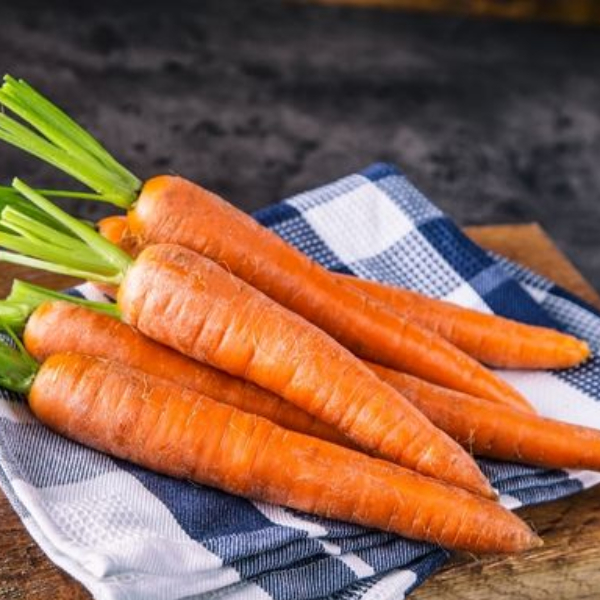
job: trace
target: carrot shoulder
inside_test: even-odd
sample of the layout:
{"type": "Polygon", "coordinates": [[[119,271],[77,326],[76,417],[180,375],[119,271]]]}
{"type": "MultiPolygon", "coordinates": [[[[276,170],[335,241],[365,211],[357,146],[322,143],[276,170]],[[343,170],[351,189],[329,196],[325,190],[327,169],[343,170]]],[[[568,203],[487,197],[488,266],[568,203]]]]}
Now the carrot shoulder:
{"type": "Polygon", "coordinates": [[[341,445],[351,445],[350,441],[336,430],[300,409],[252,383],[233,377],[224,372],[193,360],[148,338],[130,326],[110,316],[64,301],[43,302],[31,315],[24,330],[23,338],[26,350],[40,363],[53,354],[72,352],[112,360],[191,389],[224,403],[268,419],[285,428],[321,438],[341,445]]]}
{"type": "Polygon", "coordinates": [[[390,370],[370,363],[370,368],[407,398],[435,424],[476,455],[549,468],[560,468],[587,469],[600,471],[600,430],[578,426],[539,416],[527,414],[474,397],[433,385],[413,377],[390,370]]]}
{"type": "Polygon", "coordinates": [[[586,360],[590,355],[590,349],[586,342],[549,328],[528,325],[509,319],[461,307],[451,303],[427,297],[412,291],[346,275],[338,274],[339,280],[359,289],[374,299],[382,302],[409,320],[438,334],[474,358],[492,367],[516,369],[555,369],[572,367],[586,360]]]}
{"type": "Polygon", "coordinates": [[[457,549],[479,553],[524,551],[541,543],[525,524],[500,505],[418,475],[401,468],[326,442],[281,428],[267,420],[216,402],[207,397],[113,362],[67,353],[50,357],[40,369],[29,395],[31,410],[44,423],[57,432],[79,442],[161,473],[211,486],[252,499],[281,505],[330,518],[344,520],[457,549]]]}

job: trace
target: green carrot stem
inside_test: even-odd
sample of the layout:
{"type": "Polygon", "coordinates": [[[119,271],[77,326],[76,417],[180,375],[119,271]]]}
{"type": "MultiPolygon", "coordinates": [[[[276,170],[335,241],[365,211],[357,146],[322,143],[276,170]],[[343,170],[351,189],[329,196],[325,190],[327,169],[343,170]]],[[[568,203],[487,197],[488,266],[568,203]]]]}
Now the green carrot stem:
{"type": "Polygon", "coordinates": [[[0,90],[0,104],[20,118],[26,125],[19,122],[7,114],[0,114],[0,139],[52,165],[98,193],[87,198],[111,203],[122,208],[128,208],[135,202],[142,182],[114,159],[93,137],[61,110],[22,80],[17,80],[7,75],[0,90]]]}
{"type": "Polygon", "coordinates": [[[83,280],[95,281],[95,282],[118,286],[122,279],[122,275],[118,274],[109,276],[100,274],[71,267],[36,258],[8,252],[0,251],[0,262],[5,262],[63,275],[83,280]]]}
{"type": "MultiPolygon", "coordinates": [[[[46,224],[58,231],[65,233],[71,233],[59,223],[48,216],[20,194],[12,187],[4,186],[0,186],[0,214],[6,207],[12,207],[19,208],[20,212],[24,214],[35,218],[38,222],[46,224]]],[[[38,193],[50,198],[54,197],[66,199],[78,199],[93,200],[103,202],[107,200],[97,194],[73,191],[42,189],[35,189],[38,193]]],[[[86,223],[91,229],[95,227],[93,223],[82,219],[81,222],[86,223]]]]}
{"type": "Polygon", "coordinates": [[[40,129],[50,140],[54,137],[63,140],[63,144],[68,148],[75,149],[79,146],[84,148],[96,157],[102,162],[112,166],[125,178],[130,177],[129,173],[118,164],[112,165],[110,157],[104,148],[87,132],[33,88],[23,81],[19,81],[7,74],[4,79],[4,86],[2,90],[6,102],[16,114],[26,119],[30,114],[34,115],[33,119],[38,120],[40,129]],[[52,122],[48,123],[44,120],[44,116],[51,118],[52,122]]]}
{"type": "Polygon", "coordinates": [[[86,225],[64,211],[20,180],[15,178],[13,182],[13,187],[32,202],[35,206],[64,226],[88,246],[90,250],[103,259],[108,267],[111,267],[119,272],[124,273],[133,264],[130,256],[86,225]]]}
{"type": "Polygon", "coordinates": [[[21,335],[31,311],[29,310],[28,306],[14,302],[10,302],[6,300],[0,302],[0,327],[9,328],[21,335]]]}
{"type": "MultiPolygon", "coordinates": [[[[53,197],[69,199],[80,199],[96,201],[102,201],[103,197],[101,195],[94,193],[67,190],[45,189],[35,188],[37,192],[47,197],[53,197]]],[[[11,186],[0,186],[0,206],[1,204],[3,194],[12,195],[18,200],[20,197],[11,186]]]]}
{"type": "MultiPolygon", "coordinates": [[[[94,260],[96,257],[88,252],[84,245],[86,254],[82,256],[75,253],[80,250],[81,244],[74,240],[73,249],[62,248],[43,239],[38,239],[27,236],[0,233],[0,246],[17,253],[41,257],[45,260],[49,260],[55,263],[69,263],[69,265],[81,271],[92,269],[104,270],[99,260],[94,260]]],[[[9,228],[9,225],[2,221],[3,227],[9,228]]]]}
{"type": "Polygon", "coordinates": [[[34,232],[41,238],[51,242],[55,245],[64,248],[71,249],[76,238],[71,235],[65,234],[47,225],[43,222],[39,222],[37,218],[33,218],[23,212],[21,207],[17,210],[11,207],[6,207],[1,213],[6,227],[12,231],[20,234],[26,237],[34,232]]]}
{"type": "MultiPolygon", "coordinates": [[[[49,244],[53,253],[62,253],[63,257],[66,251],[69,255],[69,259],[81,269],[95,268],[101,271],[105,271],[105,261],[89,252],[87,245],[71,235],[65,234],[50,227],[30,217],[11,207],[7,207],[0,213],[2,218],[2,226],[10,233],[15,233],[35,245],[42,243],[49,244]]],[[[22,249],[11,247],[5,243],[6,248],[16,251],[23,251],[22,249]]],[[[4,236],[0,232],[0,240],[4,236]]]]}
{"type": "Polygon", "coordinates": [[[0,386],[15,392],[27,394],[30,390],[39,367],[32,358],[25,350],[22,345],[16,337],[9,326],[0,322],[0,327],[4,327],[5,330],[13,340],[18,347],[14,348],[4,342],[0,342],[0,386]]]}
{"type": "Polygon", "coordinates": [[[115,318],[120,318],[120,311],[115,303],[93,301],[73,295],[48,289],[34,284],[17,279],[13,283],[10,293],[6,300],[22,305],[26,305],[33,310],[45,301],[65,301],[85,307],[95,311],[104,313],[115,318]]]}
{"type": "Polygon", "coordinates": [[[38,209],[23,197],[11,187],[0,186],[0,212],[8,207],[18,207],[22,213],[35,217],[39,222],[44,223],[62,230],[62,227],[58,225],[55,221],[46,216],[43,212],[38,209]]]}
{"type": "Polygon", "coordinates": [[[88,159],[83,153],[74,155],[51,143],[5,114],[0,114],[0,139],[30,154],[55,167],[106,197],[117,206],[125,207],[129,206],[129,192],[118,178],[113,177],[111,172],[105,170],[92,159],[88,159]]]}
{"type": "Polygon", "coordinates": [[[40,256],[46,259],[50,259],[54,262],[68,262],[72,266],[82,270],[95,269],[102,273],[107,272],[104,261],[89,251],[88,247],[77,239],[56,232],[56,238],[52,237],[53,230],[34,221],[28,223],[26,216],[13,209],[5,209],[2,214],[1,225],[8,233],[0,233],[0,245],[15,252],[40,256]],[[17,222],[23,220],[22,225],[17,222]]]}
{"type": "Polygon", "coordinates": [[[51,290],[20,280],[14,280],[10,294],[5,301],[0,301],[0,321],[7,324],[18,333],[22,332],[30,315],[43,303],[49,301],[63,301],[78,305],[116,318],[120,318],[120,313],[116,305],[112,303],[92,301],[72,295],[51,290]]]}
{"type": "Polygon", "coordinates": [[[13,183],[15,189],[19,192],[46,216],[57,222],[73,236],[57,233],[35,218],[22,214],[18,208],[7,207],[0,216],[0,227],[8,229],[14,233],[0,233],[0,244],[13,252],[0,252],[0,260],[75,277],[114,285],[118,285],[132,263],[131,257],[96,232],[86,224],[69,215],[23,182],[15,179],[13,183]]]}
{"type": "Polygon", "coordinates": [[[26,110],[22,117],[26,118],[28,114],[27,110],[34,109],[47,131],[48,138],[52,139],[53,132],[58,131],[71,140],[73,149],[83,148],[89,153],[97,158],[102,164],[111,169],[132,186],[140,186],[140,181],[129,171],[114,159],[108,152],[92,135],[79,125],[64,112],[23,80],[17,80],[8,74],[4,78],[4,85],[2,91],[5,97],[9,97],[25,106],[26,110]]]}

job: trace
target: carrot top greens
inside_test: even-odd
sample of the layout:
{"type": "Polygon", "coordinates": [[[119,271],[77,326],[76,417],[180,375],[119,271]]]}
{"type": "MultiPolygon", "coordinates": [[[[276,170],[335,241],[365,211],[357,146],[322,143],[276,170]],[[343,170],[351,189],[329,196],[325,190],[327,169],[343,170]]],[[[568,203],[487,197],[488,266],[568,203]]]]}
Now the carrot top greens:
{"type": "Polygon", "coordinates": [[[124,252],[101,236],[88,225],[69,215],[46,198],[16,178],[13,182],[13,188],[20,194],[20,198],[29,203],[36,209],[33,214],[26,214],[19,206],[7,205],[2,211],[0,217],[0,245],[13,252],[0,251],[0,260],[93,281],[118,285],[132,262],[131,258],[124,252]]]}
{"type": "Polygon", "coordinates": [[[95,302],[72,295],[54,291],[24,281],[14,280],[10,294],[6,300],[0,301],[0,322],[15,332],[20,334],[25,327],[27,320],[37,307],[47,301],[67,301],[116,318],[119,318],[119,311],[115,304],[103,302],[95,302]]]}
{"type": "MultiPolygon", "coordinates": [[[[41,211],[34,205],[24,198],[12,187],[0,186],[0,214],[6,207],[17,208],[25,216],[33,217],[43,223],[56,228],[61,231],[65,231],[55,220],[50,218],[42,211],[41,211]]],[[[43,193],[50,192],[48,195],[58,195],[49,190],[43,193]]]]}
{"type": "Polygon", "coordinates": [[[22,304],[17,302],[11,302],[4,300],[0,302],[0,328],[8,328],[20,334],[31,312],[26,304],[22,304]]]}
{"type": "MultiPolygon", "coordinates": [[[[0,88],[0,105],[14,114],[17,118],[0,112],[0,139],[54,166],[96,192],[96,194],[73,193],[78,197],[111,203],[122,208],[128,208],[136,201],[142,182],[123,166],[119,164],[99,142],[66,114],[24,81],[5,75],[3,84],[0,88]]],[[[71,194],[65,191],[62,196],[71,194]]]]}
{"type": "Polygon", "coordinates": [[[5,340],[0,340],[0,386],[15,392],[22,393],[28,393],[38,370],[38,366],[34,359],[29,355],[18,338],[9,326],[0,319],[0,327],[12,340],[15,347],[11,346],[5,340]]]}

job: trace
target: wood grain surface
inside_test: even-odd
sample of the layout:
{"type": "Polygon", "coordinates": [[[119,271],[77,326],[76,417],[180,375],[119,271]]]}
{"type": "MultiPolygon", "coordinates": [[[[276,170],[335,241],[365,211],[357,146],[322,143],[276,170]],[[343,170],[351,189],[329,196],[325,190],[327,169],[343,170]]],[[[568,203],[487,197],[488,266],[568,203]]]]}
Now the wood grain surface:
{"type": "MultiPolygon", "coordinates": [[[[596,599],[600,597],[600,486],[569,498],[537,507],[522,509],[518,512],[542,535],[546,546],[519,557],[478,559],[468,556],[457,557],[410,596],[415,600],[497,600],[506,598],[528,600],[575,600],[596,599]]],[[[32,540],[4,497],[0,493],[0,600],[88,600],[91,596],[77,583],[50,562],[32,540]]],[[[537,224],[513,226],[468,227],[467,234],[483,246],[529,266],[600,307],[600,298],[537,224]]],[[[64,277],[35,273],[27,269],[0,265],[0,294],[5,295],[14,277],[18,277],[58,289],[72,282],[64,277]]]]}
{"type": "Polygon", "coordinates": [[[535,20],[564,23],[574,25],[600,25],[600,6],[597,0],[438,0],[311,0],[322,4],[345,5],[368,7],[374,7],[472,16],[522,20],[535,20]]]}

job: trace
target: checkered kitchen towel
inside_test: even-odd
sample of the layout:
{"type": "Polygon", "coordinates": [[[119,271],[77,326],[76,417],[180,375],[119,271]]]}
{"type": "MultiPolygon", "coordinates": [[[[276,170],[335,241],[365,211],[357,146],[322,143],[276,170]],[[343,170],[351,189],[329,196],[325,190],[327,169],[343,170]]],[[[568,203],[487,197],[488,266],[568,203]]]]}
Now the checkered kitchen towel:
{"type": "MultiPolygon", "coordinates": [[[[34,421],[21,399],[4,392],[0,400],[0,485],[34,538],[52,560],[82,582],[98,599],[161,599],[194,598],[305,600],[325,597],[348,600],[398,599],[418,585],[448,558],[446,553],[437,547],[230,496],[215,490],[163,477],[92,451],[54,435],[34,421]]],[[[328,268],[400,285],[476,308],[538,324],[556,326],[588,340],[596,352],[600,351],[600,314],[556,286],[523,269],[489,255],[465,238],[453,223],[414,188],[396,168],[380,164],[257,213],[257,219],[328,268]]],[[[600,428],[600,361],[595,360],[578,369],[557,373],[503,373],[544,415],[600,428]]],[[[586,472],[568,472],[481,461],[482,467],[501,493],[504,504],[510,507],[550,501],[598,483],[600,476],[586,472]]],[[[88,296],[93,293],[84,286],[80,291],[88,296]]]]}

